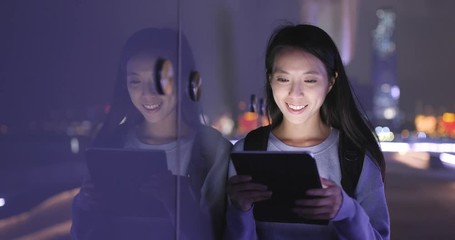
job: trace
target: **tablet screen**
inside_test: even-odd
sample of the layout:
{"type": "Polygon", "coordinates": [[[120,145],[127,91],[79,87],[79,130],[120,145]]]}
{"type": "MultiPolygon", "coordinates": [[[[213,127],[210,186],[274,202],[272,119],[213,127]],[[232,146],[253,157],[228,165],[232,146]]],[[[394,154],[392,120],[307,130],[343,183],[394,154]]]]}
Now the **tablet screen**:
{"type": "Polygon", "coordinates": [[[151,199],[143,195],[140,189],[147,180],[154,174],[171,174],[167,168],[167,163],[165,150],[116,149],[112,148],[88,148],[85,153],[86,161],[91,181],[97,190],[103,193],[106,199],[103,202],[103,207],[105,211],[115,215],[152,215],[156,214],[158,210],[153,208],[156,199],[151,199]]]}
{"type": "Polygon", "coordinates": [[[312,188],[322,188],[315,159],[310,154],[303,152],[288,152],[256,151],[244,151],[242,152],[235,152],[231,153],[231,158],[238,175],[250,175],[254,179],[251,181],[267,185],[272,194],[271,199],[255,203],[254,210],[255,219],[259,221],[323,224],[327,224],[327,221],[313,220],[303,219],[292,212],[295,200],[306,198],[305,191],[312,188]]]}

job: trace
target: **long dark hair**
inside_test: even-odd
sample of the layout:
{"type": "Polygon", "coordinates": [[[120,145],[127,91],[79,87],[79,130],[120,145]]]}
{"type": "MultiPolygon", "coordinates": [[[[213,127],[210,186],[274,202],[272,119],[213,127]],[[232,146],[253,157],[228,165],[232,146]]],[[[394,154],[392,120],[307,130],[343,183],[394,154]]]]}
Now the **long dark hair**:
{"type": "Polygon", "coordinates": [[[158,58],[170,60],[174,66],[175,76],[174,90],[176,93],[182,114],[182,120],[191,127],[200,126],[199,115],[199,109],[196,103],[190,100],[188,92],[188,81],[191,73],[194,69],[194,61],[192,52],[186,39],[183,35],[179,35],[176,31],[169,29],[145,28],[134,33],[126,42],[123,48],[119,64],[112,102],[109,113],[107,115],[105,120],[94,141],[95,146],[104,141],[108,141],[117,130],[120,124],[128,128],[137,124],[143,120],[142,114],[136,109],[131,100],[127,89],[126,72],[126,66],[129,59],[139,54],[149,54],[158,58]],[[181,74],[176,74],[179,69],[181,74]],[[179,88],[183,91],[178,92],[179,88]]]}
{"type": "Polygon", "coordinates": [[[293,48],[300,49],[313,55],[319,59],[325,66],[329,79],[333,77],[336,79],[323,104],[320,110],[320,115],[323,122],[329,126],[339,129],[343,133],[358,147],[367,150],[374,158],[380,166],[382,175],[384,178],[385,170],[385,164],[383,155],[378,143],[378,139],[366,115],[360,111],[361,107],[357,100],[351,87],[347,76],[338,50],[335,44],[331,38],[325,31],[318,27],[311,25],[300,24],[302,25],[288,25],[278,28],[272,35],[269,40],[266,52],[265,66],[267,75],[265,83],[265,87],[267,104],[267,112],[271,119],[273,128],[279,125],[283,120],[283,115],[274,100],[269,76],[272,74],[272,70],[276,54],[284,48],[293,48]]]}

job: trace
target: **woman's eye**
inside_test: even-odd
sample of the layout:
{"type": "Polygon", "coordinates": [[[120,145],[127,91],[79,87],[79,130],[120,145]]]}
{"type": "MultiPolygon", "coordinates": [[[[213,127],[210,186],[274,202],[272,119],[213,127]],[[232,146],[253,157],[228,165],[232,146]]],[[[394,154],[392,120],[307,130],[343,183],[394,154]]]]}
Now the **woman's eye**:
{"type": "Polygon", "coordinates": [[[275,79],[279,82],[288,82],[289,80],[285,78],[279,77],[275,79]]]}
{"type": "Polygon", "coordinates": [[[309,80],[305,80],[306,83],[316,83],[317,81],[318,80],[310,79],[309,80]]]}
{"type": "Polygon", "coordinates": [[[131,85],[136,85],[140,83],[140,80],[136,79],[132,79],[128,80],[128,83],[131,85]]]}

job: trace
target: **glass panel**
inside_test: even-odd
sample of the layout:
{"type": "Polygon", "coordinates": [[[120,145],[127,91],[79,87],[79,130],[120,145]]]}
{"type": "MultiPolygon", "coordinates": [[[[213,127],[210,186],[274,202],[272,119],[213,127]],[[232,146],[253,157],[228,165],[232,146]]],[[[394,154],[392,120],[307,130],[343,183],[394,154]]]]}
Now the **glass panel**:
{"type": "Polygon", "coordinates": [[[178,137],[181,130],[176,109],[180,109],[177,84],[179,69],[178,0],[154,1],[88,1],[57,0],[25,1],[0,1],[0,26],[2,33],[0,48],[0,164],[0,239],[10,239],[28,236],[31,240],[41,237],[69,239],[72,223],[74,238],[94,234],[93,239],[165,239],[175,239],[178,235],[176,224],[180,210],[177,206],[177,175],[181,175],[179,157],[188,157],[179,150],[187,146],[178,137]],[[85,155],[85,149],[94,147],[115,148],[115,152],[106,159],[107,153],[98,151],[85,155]],[[150,152],[126,152],[124,148],[165,150],[165,155],[154,154],[150,160],[150,152]],[[147,30],[137,33],[144,28],[165,28],[169,30],[147,30]],[[141,115],[146,115],[145,125],[141,115]],[[159,125],[152,127],[156,119],[159,125]],[[83,190],[78,191],[83,182],[83,190]]]}

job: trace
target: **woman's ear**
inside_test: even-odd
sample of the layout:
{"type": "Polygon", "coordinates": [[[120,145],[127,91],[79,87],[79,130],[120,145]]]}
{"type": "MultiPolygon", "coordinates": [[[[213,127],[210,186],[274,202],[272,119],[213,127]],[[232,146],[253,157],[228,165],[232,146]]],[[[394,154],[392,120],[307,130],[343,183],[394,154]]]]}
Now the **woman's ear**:
{"type": "Polygon", "coordinates": [[[191,100],[196,102],[199,101],[201,95],[202,79],[198,71],[192,71],[190,74],[189,84],[188,88],[189,94],[191,100]]]}
{"type": "Polygon", "coordinates": [[[336,81],[338,77],[338,74],[339,73],[335,72],[334,76],[329,79],[329,91],[331,90],[336,81]]]}

